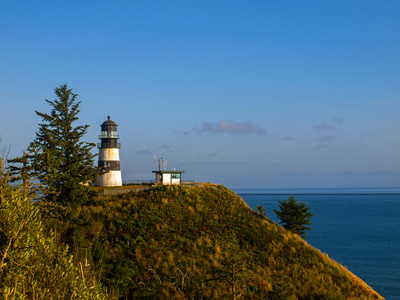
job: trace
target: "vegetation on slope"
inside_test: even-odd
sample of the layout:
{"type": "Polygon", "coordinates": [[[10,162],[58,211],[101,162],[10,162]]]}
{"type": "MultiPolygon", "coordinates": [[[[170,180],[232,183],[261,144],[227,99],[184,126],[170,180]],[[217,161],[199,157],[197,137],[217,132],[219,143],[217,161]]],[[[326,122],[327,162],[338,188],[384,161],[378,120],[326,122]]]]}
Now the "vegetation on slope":
{"type": "Polygon", "coordinates": [[[285,299],[382,299],[372,289],[346,269],[309,245],[299,237],[250,209],[238,195],[220,185],[204,185],[203,187],[163,186],[147,191],[100,198],[97,202],[76,208],[64,210],[58,219],[54,218],[49,224],[63,241],[71,246],[75,258],[97,265],[102,283],[118,298],[178,298],[203,299],[218,298],[285,299]]]}
{"type": "Polygon", "coordinates": [[[56,243],[52,232],[47,232],[41,217],[39,208],[19,188],[15,188],[8,184],[8,174],[4,172],[3,160],[0,156],[0,299],[106,299],[97,281],[85,281],[76,265],[66,246],[56,243]]]}

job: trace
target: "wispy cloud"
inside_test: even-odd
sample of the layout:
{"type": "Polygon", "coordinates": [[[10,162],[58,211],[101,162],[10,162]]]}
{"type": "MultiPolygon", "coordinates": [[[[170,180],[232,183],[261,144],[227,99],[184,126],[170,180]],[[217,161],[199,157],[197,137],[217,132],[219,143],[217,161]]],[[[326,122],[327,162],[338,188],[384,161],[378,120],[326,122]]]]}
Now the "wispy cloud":
{"type": "Polygon", "coordinates": [[[151,155],[152,153],[150,149],[143,149],[145,150],[140,150],[136,152],[135,151],[135,155],[149,155],[149,154],[151,155]]]}
{"type": "Polygon", "coordinates": [[[339,117],[334,117],[330,119],[330,122],[323,122],[319,124],[315,124],[314,123],[313,128],[319,131],[332,131],[336,130],[336,126],[344,123],[344,119],[339,117]]]}
{"type": "Polygon", "coordinates": [[[317,151],[321,149],[325,149],[329,146],[325,144],[318,144],[320,145],[316,145],[313,149],[315,151],[317,151]]]}
{"type": "Polygon", "coordinates": [[[286,136],[282,138],[284,139],[282,140],[287,141],[293,141],[295,138],[292,136],[286,136]]]}
{"type": "Polygon", "coordinates": [[[329,123],[324,122],[322,123],[313,125],[313,128],[319,131],[332,131],[336,129],[337,128],[333,125],[329,123]]]}
{"type": "Polygon", "coordinates": [[[334,117],[333,119],[332,117],[332,122],[338,125],[342,124],[344,121],[344,119],[339,117],[334,117]]]}
{"type": "Polygon", "coordinates": [[[222,121],[212,123],[208,122],[204,122],[200,131],[202,133],[220,133],[243,134],[264,134],[265,130],[262,128],[257,126],[252,122],[248,121],[240,123],[235,123],[230,121],[224,120],[220,120],[222,121]]]}
{"type": "Polygon", "coordinates": [[[174,134],[180,134],[185,136],[189,136],[192,132],[194,130],[191,130],[187,131],[174,131],[174,134]]]}
{"type": "Polygon", "coordinates": [[[157,148],[160,150],[169,150],[171,148],[170,145],[164,144],[160,146],[157,148]]]}
{"type": "Polygon", "coordinates": [[[322,143],[331,142],[335,140],[335,136],[333,135],[324,135],[319,137],[318,136],[317,141],[322,143]]]}
{"type": "Polygon", "coordinates": [[[323,149],[328,149],[332,151],[334,151],[331,147],[332,143],[335,141],[336,137],[333,131],[335,131],[337,127],[341,127],[340,126],[344,121],[345,120],[339,117],[333,117],[335,118],[331,118],[329,122],[323,122],[318,124],[314,124],[312,127],[318,132],[319,137],[315,138],[318,144],[312,150],[317,151],[323,149]]]}

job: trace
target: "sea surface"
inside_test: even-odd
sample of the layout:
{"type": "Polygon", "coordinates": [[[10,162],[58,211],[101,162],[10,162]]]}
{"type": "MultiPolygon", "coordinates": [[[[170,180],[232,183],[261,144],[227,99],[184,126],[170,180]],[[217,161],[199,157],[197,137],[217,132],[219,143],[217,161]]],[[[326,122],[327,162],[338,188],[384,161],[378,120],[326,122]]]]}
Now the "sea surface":
{"type": "Polygon", "coordinates": [[[259,204],[266,208],[267,217],[278,223],[273,209],[279,209],[279,200],[287,199],[292,194],[297,200],[306,202],[314,216],[311,219],[311,230],[307,235],[307,242],[350,270],[354,274],[363,280],[386,299],[400,299],[400,188],[376,188],[348,189],[232,189],[240,195],[249,206],[255,210],[259,204]]]}

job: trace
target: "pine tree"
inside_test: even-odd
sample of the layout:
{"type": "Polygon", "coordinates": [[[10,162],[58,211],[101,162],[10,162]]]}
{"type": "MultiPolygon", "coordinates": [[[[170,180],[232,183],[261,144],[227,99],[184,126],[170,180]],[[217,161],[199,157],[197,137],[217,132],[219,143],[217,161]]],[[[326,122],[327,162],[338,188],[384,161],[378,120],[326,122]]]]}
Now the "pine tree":
{"type": "Polygon", "coordinates": [[[231,299],[235,300],[247,295],[248,286],[251,285],[251,275],[247,267],[248,260],[240,247],[238,238],[232,230],[229,236],[228,240],[226,240],[222,246],[227,250],[223,254],[220,263],[217,267],[216,274],[216,278],[219,283],[222,283],[224,294],[219,296],[227,299],[231,299]]]}
{"type": "Polygon", "coordinates": [[[35,110],[36,114],[42,118],[43,123],[39,124],[39,129],[33,142],[30,143],[28,150],[31,156],[31,166],[32,174],[44,185],[43,194],[44,199],[64,205],[74,205],[87,202],[93,195],[85,185],[95,180],[99,173],[98,168],[94,166],[94,156],[90,150],[96,145],[93,143],[82,142],[81,139],[87,132],[88,125],[81,125],[74,127],[73,123],[78,120],[79,107],[81,103],[77,101],[77,94],[72,93],[72,89],[68,89],[67,83],[55,89],[57,99],[53,101],[46,100],[52,108],[50,113],[42,113],[35,110]]]}
{"type": "Polygon", "coordinates": [[[24,150],[24,154],[22,156],[7,160],[8,166],[7,168],[9,172],[9,182],[17,182],[21,184],[23,191],[34,198],[36,198],[37,194],[40,189],[40,183],[34,181],[35,175],[35,171],[33,168],[32,163],[33,157],[33,153],[28,152],[24,150]]]}
{"type": "Polygon", "coordinates": [[[257,206],[257,208],[259,212],[262,216],[266,217],[266,208],[262,208],[264,207],[262,205],[258,205],[260,206],[257,206]]]}
{"type": "Polygon", "coordinates": [[[290,231],[299,235],[305,239],[306,237],[306,231],[309,231],[311,223],[310,219],[314,214],[311,212],[309,212],[310,207],[307,207],[306,202],[298,202],[292,195],[288,199],[284,200],[279,200],[280,205],[278,210],[274,210],[274,211],[284,228],[290,230],[290,231]]]}

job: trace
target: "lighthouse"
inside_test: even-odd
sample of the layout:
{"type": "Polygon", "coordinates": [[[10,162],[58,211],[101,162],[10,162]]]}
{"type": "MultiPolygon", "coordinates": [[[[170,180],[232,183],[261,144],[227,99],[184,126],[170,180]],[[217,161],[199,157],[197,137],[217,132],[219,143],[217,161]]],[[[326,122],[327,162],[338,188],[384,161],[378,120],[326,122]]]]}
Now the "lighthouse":
{"type": "Polygon", "coordinates": [[[99,137],[102,143],[98,143],[99,153],[98,166],[104,171],[108,171],[100,176],[97,180],[97,185],[105,187],[116,186],[122,186],[122,179],[120,165],[119,150],[121,147],[121,145],[118,141],[119,137],[117,133],[117,124],[110,119],[110,115],[106,121],[101,124],[101,134],[99,137]]]}

